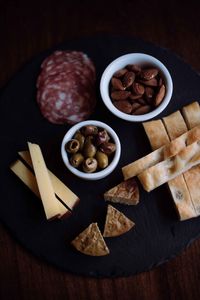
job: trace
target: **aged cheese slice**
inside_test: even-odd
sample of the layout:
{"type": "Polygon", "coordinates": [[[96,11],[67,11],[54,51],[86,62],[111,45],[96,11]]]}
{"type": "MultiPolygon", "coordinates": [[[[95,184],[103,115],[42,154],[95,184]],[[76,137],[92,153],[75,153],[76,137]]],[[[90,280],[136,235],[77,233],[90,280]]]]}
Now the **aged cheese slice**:
{"type": "Polygon", "coordinates": [[[153,151],[161,147],[170,141],[165,129],[165,128],[161,120],[152,120],[154,121],[150,121],[143,123],[143,127],[144,127],[146,133],[151,145],[153,151]]]}
{"type": "Polygon", "coordinates": [[[190,129],[200,124],[200,107],[198,102],[194,102],[188,105],[183,107],[182,109],[182,113],[188,128],[189,129],[190,129]]]}
{"type": "Polygon", "coordinates": [[[186,183],[182,174],[178,176],[172,180],[168,181],[168,186],[175,204],[180,220],[186,220],[197,216],[197,214],[194,208],[186,183]]]}
{"type": "Polygon", "coordinates": [[[156,165],[147,169],[137,176],[138,177],[145,190],[149,192],[150,191],[172,179],[200,163],[200,142],[198,141],[186,147],[176,155],[159,163],[156,165]]]}
{"type": "Polygon", "coordinates": [[[28,145],[35,174],[41,198],[46,216],[47,219],[50,219],[61,216],[61,213],[58,202],[55,196],[54,190],[52,185],[48,171],[39,145],[28,142],[28,145]]]}
{"type": "MultiPolygon", "coordinates": [[[[71,191],[63,182],[59,179],[49,170],[48,169],[49,174],[53,187],[54,191],[56,194],[71,210],[78,204],[79,200],[78,196],[71,191]]],[[[18,153],[23,160],[31,167],[32,167],[32,163],[29,151],[20,151],[18,153]]]]}
{"type": "Polygon", "coordinates": [[[170,140],[172,140],[178,137],[184,133],[187,132],[187,127],[181,114],[180,111],[177,111],[171,114],[166,117],[163,118],[163,121],[166,128],[168,134],[170,138],[170,140]]]}
{"type": "Polygon", "coordinates": [[[13,163],[10,167],[10,168],[21,180],[34,194],[40,198],[40,194],[38,188],[37,182],[33,173],[19,160],[17,160],[17,161],[13,163]]]}
{"type": "MultiPolygon", "coordinates": [[[[33,173],[19,160],[15,161],[10,167],[10,168],[21,180],[37,197],[41,199],[37,183],[36,179],[33,173]]],[[[57,199],[61,214],[60,217],[65,217],[63,216],[68,215],[72,213],[58,200],[57,199]]]]}
{"type": "Polygon", "coordinates": [[[135,161],[134,162],[127,165],[122,168],[122,172],[125,180],[138,175],[146,169],[158,163],[167,158],[169,158],[175,155],[180,151],[185,148],[186,145],[189,145],[196,141],[200,140],[200,125],[183,134],[179,137],[168,143],[164,146],[135,161]]]}

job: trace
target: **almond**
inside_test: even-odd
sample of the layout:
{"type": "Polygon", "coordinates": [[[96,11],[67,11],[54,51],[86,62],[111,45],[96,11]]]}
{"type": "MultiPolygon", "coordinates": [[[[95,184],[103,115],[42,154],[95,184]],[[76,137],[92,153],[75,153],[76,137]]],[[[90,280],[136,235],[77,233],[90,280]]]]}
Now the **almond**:
{"type": "Polygon", "coordinates": [[[120,101],[117,101],[112,104],[114,104],[116,108],[125,113],[130,114],[132,110],[132,105],[128,102],[130,101],[124,100],[120,101]]]}
{"type": "Polygon", "coordinates": [[[124,69],[121,69],[116,72],[115,72],[113,76],[117,78],[119,78],[123,76],[128,70],[126,68],[122,68],[124,69]]]}
{"type": "Polygon", "coordinates": [[[147,104],[145,100],[142,98],[141,98],[137,100],[138,103],[142,105],[146,105],[147,104]]]}
{"type": "Polygon", "coordinates": [[[145,90],[143,85],[139,83],[135,82],[134,82],[132,86],[133,90],[133,92],[137,95],[143,95],[145,90]]]}
{"type": "Polygon", "coordinates": [[[128,98],[131,94],[131,92],[127,91],[115,91],[111,93],[111,98],[114,100],[124,100],[128,98]]]}
{"type": "Polygon", "coordinates": [[[149,104],[150,103],[151,103],[154,96],[154,92],[155,93],[153,88],[149,87],[145,87],[145,97],[149,104]]]}
{"type": "Polygon", "coordinates": [[[165,95],[165,87],[163,84],[159,89],[159,90],[156,96],[154,101],[154,105],[157,107],[162,101],[165,95]]]}
{"type": "Polygon", "coordinates": [[[133,71],[133,72],[138,74],[139,73],[141,72],[141,67],[137,65],[133,64],[129,64],[128,66],[127,64],[127,68],[129,71],[133,71]]]}
{"type": "Polygon", "coordinates": [[[149,80],[140,80],[138,81],[146,86],[154,86],[154,87],[158,85],[157,79],[155,78],[153,78],[149,80]]]}
{"type": "Polygon", "coordinates": [[[142,79],[146,80],[150,80],[156,77],[157,76],[159,71],[157,70],[159,69],[153,68],[147,68],[149,69],[145,69],[141,71],[140,76],[142,79]]]}
{"type": "Polygon", "coordinates": [[[123,85],[122,84],[121,80],[117,78],[113,77],[111,80],[112,87],[116,90],[124,90],[125,89],[123,85]]]}
{"type": "Polygon", "coordinates": [[[131,94],[129,97],[129,99],[133,100],[137,100],[137,99],[141,98],[141,95],[139,95],[131,94]]]}
{"type": "Polygon", "coordinates": [[[123,86],[126,88],[130,87],[133,83],[135,79],[135,73],[133,72],[129,72],[125,73],[125,74],[122,80],[123,86]]]}
{"type": "Polygon", "coordinates": [[[137,102],[136,102],[132,104],[132,115],[134,111],[140,107],[141,107],[141,104],[137,102]]]}
{"type": "Polygon", "coordinates": [[[145,114],[149,112],[150,112],[151,108],[151,106],[149,105],[145,105],[141,106],[138,108],[133,112],[131,113],[135,115],[140,115],[145,114]]]}

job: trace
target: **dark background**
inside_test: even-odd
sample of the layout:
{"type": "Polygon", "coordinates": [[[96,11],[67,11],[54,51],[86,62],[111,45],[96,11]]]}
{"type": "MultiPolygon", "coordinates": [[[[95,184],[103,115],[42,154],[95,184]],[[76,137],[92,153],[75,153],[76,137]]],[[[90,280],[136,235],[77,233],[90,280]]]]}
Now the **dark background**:
{"type": "MultiPolygon", "coordinates": [[[[198,73],[200,69],[200,4],[195,1],[148,1],[77,1],[0,1],[0,87],[4,86],[9,80],[24,64],[43,51],[57,44],[72,38],[88,36],[106,35],[135,36],[154,43],[162,47],[170,49],[193,67],[198,73]]],[[[112,299],[200,299],[200,240],[194,242],[191,246],[169,262],[148,272],[137,275],[133,277],[113,279],[97,279],[85,278],[64,273],[35,258],[20,246],[1,224],[0,231],[0,299],[112,299]]]]}

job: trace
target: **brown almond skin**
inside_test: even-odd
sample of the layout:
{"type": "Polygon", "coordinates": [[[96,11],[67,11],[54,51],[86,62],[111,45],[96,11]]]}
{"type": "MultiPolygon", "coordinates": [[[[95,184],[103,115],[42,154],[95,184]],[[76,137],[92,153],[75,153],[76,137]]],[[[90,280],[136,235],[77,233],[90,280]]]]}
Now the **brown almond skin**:
{"type": "Polygon", "coordinates": [[[116,72],[115,72],[113,76],[117,78],[119,78],[125,75],[126,71],[127,72],[129,71],[125,68],[121,69],[116,72]]]}
{"type": "Polygon", "coordinates": [[[125,74],[122,80],[123,86],[126,88],[130,87],[133,83],[135,79],[135,73],[133,72],[129,72],[125,73],[125,74]]]}
{"type": "Polygon", "coordinates": [[[163,83],[163,79],[160,77],[158,80],[158,86],[161,86],[163,83]]]}
{"type": "Polygon", "coordinates": [[[111,98],[114,100],[120,100],[118,101],[122,100],[126,100],[131,94],[131,92],[127,91],[115,91],[111,93],[111,98]]]}
{"type": "Polygon", "coordinates": [[[141,72],[141,67],[137,65],[133,64],[129,64],[128,66],[127,64],[127,69],[131,71],[132,71],[137,74],[141,72]]]}
{"type": "Polygon", "coordinates": [[[159,71],[157,70],[159,69],[153,68],[147,68],[149,69],[145,69],[141,71],[140,76],[142,79],[146,80],[150,80],[156,77],[157,76],[159,71]]]}
{"type": "Polygon", "coordinates": [[[154,106],[156,107],[162,102],[165,95],[165,85],[163,84],[159,89],[159,90],[155,98],[154,102],[154,106]]]}
{"type": "Polygon", "coordinates": [[[140,107],[141,107],[141,104],[137,102],[136,102],[132,104],[132,113],[133,115],[134,111],[140,107]]]}
{"type": "Polygon", "coordinates": [[[139,95],[131,94],[129,97],[129,99],[133,100],[137,100],[137,99],[141,98],[141,95],[139,95]]]}
{"type": "Polygon", "coordinates": [[[151,87],[145,87],[145,91],[144,95],[145,93],[145,99],[149,102],[147,103],[151,103],[153,99],[155,93],[153,88],[151,87]]]}
{"type": "Polygon", "coordinates": [[[147,113],[151,111],[151,106],[149,105],[144,105],[142,106],[141,106],[133,112],[132,113],[132,114],[137,115],[142,115],[147,113]]]}
{"type": "Polygon", "coordinates": [[[111,80],[112,87],[116,90],[125,90],[125,88],[122,84],[121,80],[117,78],[113,77],[111,80]]]}
{"type": "Polygon", "coordinates": [[[145,90],[144,86],[142,84],[135,82],[134,82],[132,86],[133,90],[133,92],[137,95],[143,95],[145,90]]]}
{"type": "Polygon", "coordinates": [[[142,98],[141,98],[137,100],[138,103],[142,105],[147,105],[146,101],[142,98]]]}
{"type": "Polygon", "coordinates": [[[130,114],[132,111],[132,106],[129,102],[128,100],[123,100],[121,101],[117,101],[112,104],[114,104],[116,108],[125,113],[130,114]]]}
{"type": "Polygon", "coordinates": [[[158,86],[158,83],[156,78],[153,78],[149,80],[140,80],[138,81],[146,86],[151,86],[155,87],[158,86]]]}

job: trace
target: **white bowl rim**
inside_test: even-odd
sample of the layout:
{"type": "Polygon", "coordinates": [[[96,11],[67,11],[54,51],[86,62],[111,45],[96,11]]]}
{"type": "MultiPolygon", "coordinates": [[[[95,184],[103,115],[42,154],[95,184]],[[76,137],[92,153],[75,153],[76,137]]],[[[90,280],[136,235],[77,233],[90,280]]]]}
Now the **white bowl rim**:
{"type": "Polygon", "coordinates": [[[88,121],[83,121],[76,124],[70,128],[64,136],[62,141],[61,148],[61,155],[64,163],[69,170],[75,175],[83,179],[92,180],[96,180],[101,179],[109,175],[114,170],[118,163],[120,158],[121,152],[121,144],[119,138],[115,132],[110,126],[103,122],[95,120],[86,120],[88,121]],[[116,145],[116,149],[115,154],[109,166],[102,170],[97,172],[91,173],[85,173],[75,168],[70,164],[67,153],[66,154],[65,145],[67,141],[68,141],[72,138],[76,131],[87,125],[93,125],[106,129],[111,136],[114,141],[116,145]]]}
{"type": "Polygon", "coordinates": [[[101,97],[104,103],[109,110],[115,115],[120,118],[128,121],[137,122],[145,121],[153,118],[161,113],[166,107],[169,103],[171,99],[173,91],[173,84],[171,76],[168,70],[162,62],[156,58],[148,54],[142,53],[128,53],[117,58],[110,63],[106,68],[103,73],[101,77],[100,84],[100,89],[101,97]],[[110,80],[112,76],[117,69],[112,72],[112,75],[107,78],[110,71],[116,64],[120,62],[124,66],[128,64],[127,59],[131,58],[136,57],[141,60],[148,59],[143,63],[147,62],[158,67],[162,73],[165,79],[166,85],[166,94],[164,99],[160,105],[155,109],[147,114],[139,115],[130,115],[122,112],[115,107],[112,102],[109,96],[109,92],[107,88],[109,85],[110,80]]]}

